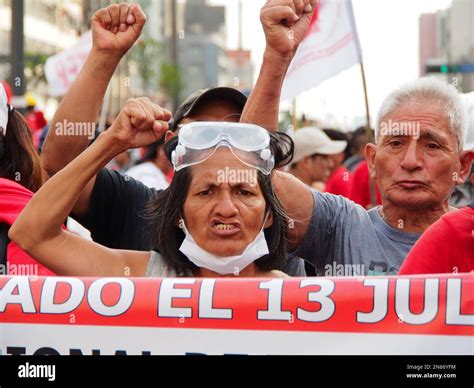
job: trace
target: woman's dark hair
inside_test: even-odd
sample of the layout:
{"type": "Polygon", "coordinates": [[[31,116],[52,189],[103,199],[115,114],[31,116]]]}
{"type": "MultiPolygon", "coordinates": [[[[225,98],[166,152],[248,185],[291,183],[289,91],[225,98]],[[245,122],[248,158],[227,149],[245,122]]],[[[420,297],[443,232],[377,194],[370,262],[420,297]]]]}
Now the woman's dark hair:
{"type": "MultiPolygon", "coordinates": [[[[176,224],[183,213],[183,208],[188,192],[192,177],[190,168],[186,168],[180,171],[176,172],[170,185],[166,190],[159,192],[146,208],[146,216],[150,223],[153,249],[161,254],[168,265],[179,273],[198,268],[180,252],[179,248],[185,237],[184,233],[176,224]]],[[[273,219],[272,225],[264,230],[270,253],[254,262],[260,271],[267,271],[275,269],[281,269],[287,253],[288,218],[274,191],[271,181],[271,175],[265,175],[258,171],[258,181],[266,203],[266,212],[271,212],[273,219]]],[[[293,141],[287,134],[278,133],[271,133],[271,147],[275,160],[275,167],[282,167],[289,163],[293,157],[294,147],[293,141]]],[[[165,152],[170,160],[171,153],[177,144],[177,138],[174,138],[164,145],[165,152]]]]}
{"type": "Polygon", "coordinates": [[[33,192],[35,192],[42,186],[42,171],[39,156],[33,145],[31,133],[22,115],[18,112],[14,110],[9,112],[9,117],[5,137],[0,133],[3,151],[0,156],[0,177],[18,182],[23,186],[33,192]]]}

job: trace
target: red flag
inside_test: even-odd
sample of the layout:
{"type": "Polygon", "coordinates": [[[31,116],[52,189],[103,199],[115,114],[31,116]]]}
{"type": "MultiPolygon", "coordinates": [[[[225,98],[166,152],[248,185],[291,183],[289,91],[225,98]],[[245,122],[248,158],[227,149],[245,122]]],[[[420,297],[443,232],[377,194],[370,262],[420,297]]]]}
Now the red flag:
{"type": "Polygon", "coordinates": [[[353,12],[351,0],[321,0],[314,14],[306,36],[298,49],[294,58],[288,70],[284,83],[282,93],[282,100],[286,100],[296,96],[307,90],[315,87],[325,80],[334,76],[340,72],[353,65],[361,62],[361,54],[353,12]]]}

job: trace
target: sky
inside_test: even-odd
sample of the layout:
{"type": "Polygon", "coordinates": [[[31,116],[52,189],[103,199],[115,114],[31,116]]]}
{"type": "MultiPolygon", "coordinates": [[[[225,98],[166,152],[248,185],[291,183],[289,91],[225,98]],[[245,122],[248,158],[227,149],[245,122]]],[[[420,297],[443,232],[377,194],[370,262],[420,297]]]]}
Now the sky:
{"type": "MultiPolygon", "coordinates": [[[[370,110],[373,124],[377,112],[385,96],[403,83],[416,79],[419,75],[419,47],[418,28],[419,18],[422,13],[429,13],[448,8],[452,0],[352,0],[361,45],[366,77],[370,110]]],[[[327,125],[336,125],[345,130],[351,130],[362,124],[361,120],[365,117],[365,107],[360,67],[357,65],[324,82],[316,88],[300,95],[297,99],[297,114],[305,113],[309,118],[322,120],[327,125]]],[[[259,11],[265,0],[243,0],[243,47],[252,51],[252,58],[255,65],[255,78],[258,74],[265,45],[265,39],[259,19],[259,11]]],[[[210,0],[210,4],[225,4],[227,8],[227,31],[229,48],[236,48],[238,44],[237,0],[210,0]]],[[[281,109],[287,109],[289,105],[282,102],[281,109]]]]}

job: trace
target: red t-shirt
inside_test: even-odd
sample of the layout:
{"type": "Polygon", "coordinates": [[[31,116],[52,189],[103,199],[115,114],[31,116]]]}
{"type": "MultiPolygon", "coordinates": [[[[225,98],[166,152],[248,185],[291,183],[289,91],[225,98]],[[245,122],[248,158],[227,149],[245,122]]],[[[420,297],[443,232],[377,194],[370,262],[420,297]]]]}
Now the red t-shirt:
{"type": "MultiPolygon", "coordinates": [[[[357,167],[354,171],[351,180],[352,183],[349,198],[353,201],[359,204],[365,208],[371,203],[370,187],[369,180],[369,173],[367,161],[363,160],[357,167]]],[[[377,205],[381,205],[382,203],[380,194],[376,183],[374,182],[375,197],[376,199],[377,205]]]]}
{"type": "Polygon", "coordinates": [[[399,272],[400,275],[419,274],[454,273],[469,272],[474,270],[474,208],[467,207],[447,214],[443,216],[423,233],[421,237],[413,247],[407,256],[399,272]]]}
{"type": "Polygon", "coordinates": [[[33,132],[42,130],[47,124],[47,122],[42,111],[35,111],[25,115],[25,120],[30,130],[33,132]]]}
{"type": "Polygon", "coordinates": [[[351,185],[352,175],[344,166],[340,166],[331,174],[326,183],[325,192],[331,193],[336,195],[340,195],[349,198],[351,190],[351,185]]]}
{"type": "MultiPolygon", "coordinates": [[[[0,223],[4,223],[12,225],[16,219],[33,195],[33,193],[14,181],[0,178],[0,223]]],[[[37,262],[17,246],[14,242],[10,242],[7,249],[7,265],[12,275],[28,275],[49,276],[56,275],[51,271],[37,262]],[[30,273],[20,273],[26,270],[30,273]]]]}

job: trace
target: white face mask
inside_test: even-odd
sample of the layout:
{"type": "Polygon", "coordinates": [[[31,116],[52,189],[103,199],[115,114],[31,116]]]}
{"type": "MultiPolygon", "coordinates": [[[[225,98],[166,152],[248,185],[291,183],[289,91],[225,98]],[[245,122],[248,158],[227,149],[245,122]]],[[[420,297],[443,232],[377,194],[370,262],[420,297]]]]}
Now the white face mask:
{"type": "MultiPolygon", "coordinates": [[[[264,235],[263,226],[256,238],[246,248],[241,254],[233,256],[221,257],[208,252],[200,247],[194,240],[186,227],[183,218],[179,221],[185,233],[186,237],[181,245],[179,249],[187,258],[197,266],[201,268],[206,268],[221,275],[233,274],[237,275],[245,268],[256,260],[269,253],[268,246],[264,235]]],[[[265,224],[267,218],[266,216],[264,223],[265,224]]]]}

